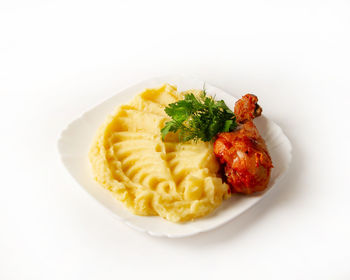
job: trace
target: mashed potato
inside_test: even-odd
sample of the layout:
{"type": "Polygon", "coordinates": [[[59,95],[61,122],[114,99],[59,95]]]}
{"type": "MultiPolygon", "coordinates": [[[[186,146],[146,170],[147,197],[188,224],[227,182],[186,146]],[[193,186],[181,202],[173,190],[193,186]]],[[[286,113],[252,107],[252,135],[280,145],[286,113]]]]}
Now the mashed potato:
{"type": "Polygon", "coordinates": [[[177,93],[176,87],[166,84],[158,89],[148,89],[135,97],[129,104],[120,106],[113,115],[109,116],[104,124],[100,127],[89,154],[95,178],[101,185],[110,191],[129,209],[137,215],[158,215],[172,222],[186,221],[206,215],[214,210],[229,194],[229,188],[217,174],[219,167],[213,152],[212,143],[196,142],[179,143],[177,135],[169,133],[163,142],[159,131],[169,119],[164,110],[165,106],[182,98],[184,93],[177,93]]]}

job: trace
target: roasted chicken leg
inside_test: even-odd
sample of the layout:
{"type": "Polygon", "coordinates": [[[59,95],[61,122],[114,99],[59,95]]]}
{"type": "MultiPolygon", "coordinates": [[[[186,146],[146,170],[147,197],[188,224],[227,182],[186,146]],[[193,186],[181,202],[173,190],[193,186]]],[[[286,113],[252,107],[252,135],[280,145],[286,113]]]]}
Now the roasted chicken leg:
{"type": "Polygon", "coordinates": [[[258,99],[255,95],[247,94],[235,103],[234,114],[239,125],[235,131],[231,132],[220,133],[214,143],[214,153],[224,168],[225,178],[227,182],[231,187],[231,191],[239,193],[249,194],[262,191],[267,188],[271,172],[273,165],[264,140],[260,135],[256,127],[253,122],[254,118],[260,116],[262,111],[261,107],[257,103],[258,99]]]}

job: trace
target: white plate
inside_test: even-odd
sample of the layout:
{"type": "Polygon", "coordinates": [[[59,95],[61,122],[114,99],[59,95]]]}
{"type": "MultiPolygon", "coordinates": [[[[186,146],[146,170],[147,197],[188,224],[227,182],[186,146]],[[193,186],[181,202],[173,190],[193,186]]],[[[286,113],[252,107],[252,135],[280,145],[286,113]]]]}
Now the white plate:
{"type": "MultiPolygon", "coordinates": [[[[268,190],[261,194],[248,196],[234,195],[211,214],[203,218],[182,224],[171,223],[157,216],[150,217],[138,216],[132,214],[106,190],[99,185],[93,178],[88,158],[88,151],[98,127],[104,122],[107,115],[114,111],[115,107],[128,101],[146,88],[158,87],[165,83],[177,85],[179,91],[191,89],[202,89],[204,82],[193,78],[173,76],[151,79],[137,84],[121,91],[85,113],[79,118],[71,122],[62,132],[58,142],[58,147],[62,162],[72,176],[81,186],[86,191],[105,207],[116,217],[122,220],[131,227],[140,231],[148,233],[153,236],[184,237],[193,235],[214,229],[232,220],[262,199],[278,182],[287,170],[291,160],[291,144],[278,125],[263,116],[256,119],[255,123],[266,142],[274,165],[268,190]]],[[[229,107],[233,108],[236,98],[225,92],[205,82],[205,87],[208,94],[215,95],[217,99],[223,99],[229,107]]]]}

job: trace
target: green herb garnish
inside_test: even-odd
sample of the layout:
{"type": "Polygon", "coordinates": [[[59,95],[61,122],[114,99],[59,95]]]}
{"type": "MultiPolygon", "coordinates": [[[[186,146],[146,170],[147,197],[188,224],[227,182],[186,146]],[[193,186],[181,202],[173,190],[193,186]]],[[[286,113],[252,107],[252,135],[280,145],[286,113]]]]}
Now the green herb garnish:
{"type": "Polygon", "coordinates": [[[183,100],[170,104],[165,108],[165,112],[173,119],[165,123],[165,125],[161,130],[162,140],[170,132],[175,132],[179,131],[179,140],[185,142],[190,140],[199,141],[197,140],[210,141],[219,133],[233,131],[237,125],[235,115],[227,106],[223,100],[216,101],[211,97],[207,96],[204,89],[203,92],[200,96],[196,97],[192,92],[185,95],[183,100]]]}

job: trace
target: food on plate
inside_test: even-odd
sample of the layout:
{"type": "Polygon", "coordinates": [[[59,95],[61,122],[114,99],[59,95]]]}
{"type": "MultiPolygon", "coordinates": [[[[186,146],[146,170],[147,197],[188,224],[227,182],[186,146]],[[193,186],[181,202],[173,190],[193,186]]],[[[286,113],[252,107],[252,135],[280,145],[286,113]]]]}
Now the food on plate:
{"type": "Polygon", "coordinates": [[[129,210],[138,215],[158,215],[172,222],[182,222],[208,215],[233,193],[249,194],[262,191],[267,188],[271,173],[272,162],[265,143],[254,124],[253,119],[261,115],[262,110],[255,95],[247,94],[235,103],[234,112],[222,101],[207,95],[205,90],[191,90],[178,93],[176,87],[166,84],[159,88],[146,90],[138,95],[129,103],[118,107],[99,129],[89,154],[95,178],[99,183],[114,194],[129,210]]]}
{"type": "MultiPolygon", "coordinates": [[[[178,133],[169,132],[161,134],[160,131],[166,123],[172,120],[165,111],[166,106],[184,99],[187,93],[199,97],[202,93],[201,89],[178,93],[176,87],[166,84],[156,89],[148,89],[138,95],[128,104],[119,106],[113,114],[109,116],[105,122],[99,129],[89,153],[90,160],[96,180],[107,189],[132,212],[138,215],[158,215],[172,222],[179,222],[191,220],[209,214],[222,203],[223,199],[230,197],[230,187],[221,178],[219,172],[220,166],[215,157],[212,142],[194,141],[182,142],[178,133]]],[[[233,121],[224,124],[224,131],[230,131],[226,128],[232,125],[233,121]]]]}
{"type": "Polygon", "coordinates": [[[236,119],[239,124],[237,128],[231,132],[226,132],[218,134],[217,138],[214,143],[214,152],[216,156],[223,165],[226,179],[234,192],[249,194],[262,191],[267,188],[271,173],[271,169],[273,165],[264,140],[260,135],[252,120],[256,117],[261,115],[262,109],[257,103],[258,99],[255,95],[247,94],[237,101],[235,107],[234,111],[236,119]]]}

